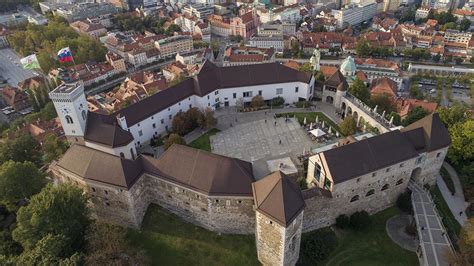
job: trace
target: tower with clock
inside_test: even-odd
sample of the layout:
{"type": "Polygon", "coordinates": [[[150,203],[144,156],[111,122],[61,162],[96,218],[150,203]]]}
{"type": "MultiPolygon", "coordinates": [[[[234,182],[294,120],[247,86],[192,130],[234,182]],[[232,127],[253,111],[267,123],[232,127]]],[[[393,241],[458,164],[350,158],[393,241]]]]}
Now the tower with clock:
{"type": "Polygon", "coordinates": [[[71,143],[79,140],[82,140],[85,133],[86,125],[87,121],[88,107],[84,91],[84,86],[82,81],[76,81],[74,82],[62,84],[49,93],[50,98],[54,104],[56,110],[66,136],[71,143]]]}

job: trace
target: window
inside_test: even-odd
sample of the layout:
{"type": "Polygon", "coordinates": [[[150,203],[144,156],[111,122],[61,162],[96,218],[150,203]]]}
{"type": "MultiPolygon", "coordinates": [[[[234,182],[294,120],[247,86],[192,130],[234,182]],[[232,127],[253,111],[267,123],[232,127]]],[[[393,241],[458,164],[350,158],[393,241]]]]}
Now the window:
{"type": "Polygon", "coordinates": [[[421,156],[416,159],[416,164],[419,164],[423,162],[424,160],[424,156],[421,156]]]}
{"type": "Polygon", "coordinates": [[[207,99],[210,99],[210,97],[211,96],[207,95],[207,99]]]}
{"type": "Polygon", "coordinates": [[[218,95],[219,93],[219,91],[215,91],[214,94],[214,95],[218,95]]]}
{"type": "Polygon", "coordinates": [[[389,172],[390,170],[390,168],[388,168],[387,167],[386,172],[389,172]]]}
{"type": "Polygon", "coordinates": [[[356,182],[360,182],[360,178],[357,178],[356,182]]]}
{"type": "Polygon", "coordinates": [[[283,88],[277,88],[276,91],[277,96],[278,95],[283,94],[283,88]]]}
{"type": "Polygon", "coordinates": [[[401,163],[399,166],[401,169],[404,165],[404,163],[401,163]]]}
{"type": "Polygon", "coordinates": [[[93,186],[92,188],[92,191],[95,192],[96,192],[96,190],[93,186]]]}
{"type": "Polygon", "coordinates": [[[104,192],[107,196],[108,195],[108,191],[106,190],[104,190],[104,192]]]}
{"type": "Polygon", "coordinates": [[[87,116],[87,114],[85,110],[82,110],[82,116],[83,120],[86,120],[87,116]]]}
{"type": "Polygon", "coordinates": [[[215,98],[215,101],[216,103],[219,102],[219,98],[215,98]]]}
{"type": "Polygon", "coordinates": [[[350,201],[351,202],[353,202],[359,200],[359,195],[355,195],[357,196],[352,197],[350,201]]]}
{"type": "Polygon", "coordinates": [[[242,202],[242,200],[238,200],[238,203],[241,204],[242,202]]]}
{"type": "Polygon", "coordinates": [[[314,175],[315,179],[319,182],[320,181],[321,171],[321,166],[318,164],[316,164],[314,175]]]}
{"type": "Polygon", "coordinates": [[[233,97],[234,99],[238,96],[237,95],[236,93],[233,93],[233,97]]]}
{"type": "Polygon", "coordinates": [[[262,96],[262,90],[259,90],[258,93],[258,95],[262,96]]]}
{"type": "Polygon", "coordinates": [[[189,104],[189,109],[191,109],[192,108],[192,104],[189,104]]]}
{"type": "Polygon", "coordinates": [[[366,195],[366,197],[374,194],[376,192],[374,191],[376,190],[372,189],[368,191],[366,195]]]}
{"type": "Polygon", "coordinates": [[[252,92],[250,91],[246,92],[243,92],[243,97],[252,97],[252,92]]]}
{"type": "Polygon", "coordinates": [[[172,115],[170,113],[169,118],[170,121],[172,119],[172,115]]]}
{"type": "Polygon", "coordinates": [[[389,188],[389,184],[385,184],[382,188],[381,190],[383,191],[389,188]]]}
{"type": "Polygon", "coordinates": [[[137,126],[140,127],[140,123],[138,123],[137,126]]]}
{"type": "Polygon", "coordinates": [[[217,203],[219,203],[219,200],[217,199],[214,201],[217,203]]]}
{"type": "Polygon", "coordinates": [[[331,181],[330,180],[326,178],[324,185],[324,189],[325,189],[329,190],[331,187],[331,181]]]}
{"type": "Polygon", "coordinates": [[[226,206],[230,206],[230,200],[226,200],[226,206]]]}
{"type": "Polygon", "coordinates": [[[298,93],[299,89],[299,87],[295,87],[295,93],[298,93]]]}
{"type": "Polygon", "coordinates": [[[161,119],[160,123],[161,121],[161,124],[164,124],[164,119],[161,119]]]}
{"type": "Polygon", "coordinates": [[[153,128],[156,128],[156,124],[154,122],[152,125],[153,128]]]}
{"type": "Polygon", "coordinates": [[[142,136],[143,134],[142,130],[139,130],[138,132],[139,136],[142,136]]]}
{"type": "Polygon", "coordinates": [[[375,177],[376,176],[376,172],[374,172],[373,174],[372,172],[372,177],[375,177]]]}
{"type": "Polygon", "coordinates": [[[124,158],[124,153],[122,152],[120,152],[120,157],[123,158],[124,158]]]}
{"type": "Polygon", "coordinates": [[[403,179],[399,179],[396,183],[396,185],[399,185],[403,183],[403,179]]]}
{"type": "Polygon", "coordinates": [[[152,116],[151,118],[153,121],[154,117],[154,116],[152,116]]]}
{"type": "Polygon", "coordinates": [[[438,154],[437,152],[436,158],[439,158],[441,156],[441,152],[439,152],[438,154]]]}
{"type": "Polygon", "coordinates": [[[73,124],[73,119],[68,115],[66,115],[65,118],[67,122],[67,124],[73,124]]]}

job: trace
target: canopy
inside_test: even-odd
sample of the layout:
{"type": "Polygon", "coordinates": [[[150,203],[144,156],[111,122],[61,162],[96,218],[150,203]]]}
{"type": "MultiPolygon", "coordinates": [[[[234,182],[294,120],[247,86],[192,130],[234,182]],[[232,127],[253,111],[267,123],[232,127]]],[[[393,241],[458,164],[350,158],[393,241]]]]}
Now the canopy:
{"type": "Polygon", "coordinates": [[[311,130],[310,133],[316,137],[320,137],[325,135],[326,133],[320,129],[318,127],[317,129],[311,130]]]}

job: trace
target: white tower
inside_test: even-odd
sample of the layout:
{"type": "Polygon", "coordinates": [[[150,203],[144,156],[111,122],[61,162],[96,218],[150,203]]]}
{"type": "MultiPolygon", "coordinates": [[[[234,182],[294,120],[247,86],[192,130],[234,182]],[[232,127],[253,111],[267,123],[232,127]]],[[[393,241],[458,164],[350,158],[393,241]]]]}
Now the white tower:
{"type": "Polygon", "coordinates": [[[88,107],[84,91],[84,86],[81,80],[75,82],[62,84],[49,93],[50,98],[53,102],[64,131],[66,136],[71,143],[77,141],[83,137],[85,133],[88,111],[88,107]]]}

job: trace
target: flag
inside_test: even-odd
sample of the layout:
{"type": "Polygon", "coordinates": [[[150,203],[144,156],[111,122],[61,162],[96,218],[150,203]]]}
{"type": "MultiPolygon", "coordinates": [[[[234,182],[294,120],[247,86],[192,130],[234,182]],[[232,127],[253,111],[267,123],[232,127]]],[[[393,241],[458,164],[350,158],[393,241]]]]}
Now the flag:
{"type": "Polygon", "coordinates": [[[20,58],[20,63],[21,63],[24,69],[39,69],[40,67],[39,61],[38,60],[36,56],[36,54],[31,54],[33,55],[30,55],[21,59],[20,58]]]}
{"type": "Polygon", "coordinates": [[[69,48],[70,47],[68,47],[61,49],[58,53],[58,58],[61,63],[69,62],[73,61],[72,53],[71,52],[69,48]]]}

